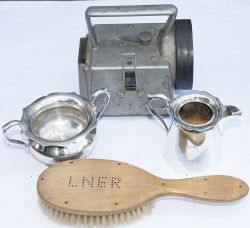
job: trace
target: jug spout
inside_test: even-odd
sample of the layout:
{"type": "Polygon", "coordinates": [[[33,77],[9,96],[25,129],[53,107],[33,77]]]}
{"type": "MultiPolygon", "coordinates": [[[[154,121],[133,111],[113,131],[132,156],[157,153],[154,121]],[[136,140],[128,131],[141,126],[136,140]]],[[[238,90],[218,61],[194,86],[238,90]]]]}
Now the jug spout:
{"type": "Polygon", "coordinates": [[[242,113],[237,107],[229,105],[228,105],[226,106],[225,106],[223,114],[223,117],[226,117],[234,115],[241,116],[242,114],[242,113]]]}

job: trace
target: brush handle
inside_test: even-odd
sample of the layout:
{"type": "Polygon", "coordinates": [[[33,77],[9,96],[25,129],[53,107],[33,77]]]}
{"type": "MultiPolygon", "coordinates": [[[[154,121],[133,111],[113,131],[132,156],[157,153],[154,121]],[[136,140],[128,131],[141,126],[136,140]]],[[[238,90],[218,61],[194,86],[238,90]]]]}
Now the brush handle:
{"type": "Polygon", "coordinates": [[[167,180],[161,179],[163,180],[162,185],[165,186],[162,195],[172,195],[181,196],[203,200],[208,201],[233,201],[239,199],[243,197],[248,193],[249,189],[247,184],[243,181],[237,178],[231,176],[219,175],[213,175],[211,176],[205,176],[188,178],[184,179],[174,180],[167,180]]]}

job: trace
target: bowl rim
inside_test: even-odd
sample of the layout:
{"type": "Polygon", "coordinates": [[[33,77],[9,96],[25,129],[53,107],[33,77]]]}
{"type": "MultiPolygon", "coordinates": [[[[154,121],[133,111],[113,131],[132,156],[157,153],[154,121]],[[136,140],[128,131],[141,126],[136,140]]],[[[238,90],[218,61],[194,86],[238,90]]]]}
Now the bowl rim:
{"type": "MultiPolygon", "coordinates": [[[[86,138],[89,132],[96,128],[97,122],[97,117],[92,105],[86,98],[82,97],[74,92],[64,93],[51,93],[38,99],[33,102],[28,106],[23,109],[23,114],[21,120],[21,125],[24,133],[30,142],[31,146],[35,144],[40,146],[38,152],[43,154],[44,149],[47,147],[53,147],[66,148],[73,144],[83,142],[86,138]],[[61,100],[66,101],[64,102],[70,101],[71,104],[78,105],[85,111],[88,116],[88,123],[86,127],[79,133],[71,138],[59,141],[48,140],[37,136],[33,130],[31,124],[33,119],[38,113],[42,108],[46,107],[49,103],[50,105],[54,102],[61,100]]],[[[69,156],[73,156],[70,153],[69,156]]]]}

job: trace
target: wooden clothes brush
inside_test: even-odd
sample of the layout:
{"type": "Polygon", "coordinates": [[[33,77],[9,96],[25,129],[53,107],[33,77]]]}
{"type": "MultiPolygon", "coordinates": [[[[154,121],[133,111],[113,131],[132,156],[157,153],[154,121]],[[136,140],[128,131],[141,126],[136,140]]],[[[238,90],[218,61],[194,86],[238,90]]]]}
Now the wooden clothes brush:
{"type": "Polygon", "coordinates": [[[221,201],[223,202],[236,200],[245,196],[248,192],[248,187],[245,182],[235,177],[220,175],[196,177],[181,179],[164,179],[151,174],[137,167],[118,161],[95,159],[86,159],[84,160],[75,160],[62,162],[45,170],[39,177],[37,185],[37,190],[40,197],[43,208],[52,218],[60,222],[70,224],[94,226],[99,225],[103,226],[124,223],[128,223],[141,216],[150,212],[151,208],[151,200],[160,196],[171,195],[180,196],[208,201],[221,201]]]}

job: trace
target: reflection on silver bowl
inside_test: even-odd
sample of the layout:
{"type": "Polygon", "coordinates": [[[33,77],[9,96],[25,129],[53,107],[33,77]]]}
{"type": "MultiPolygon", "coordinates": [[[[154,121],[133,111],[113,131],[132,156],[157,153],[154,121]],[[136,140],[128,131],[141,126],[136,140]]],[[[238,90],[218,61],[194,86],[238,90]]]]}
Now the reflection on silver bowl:
{"type": "Polygon", "coordinates": [[[21,121],[15,120],[11,121],[3,126],[4,134],[8,142],[20,145],[27,147],[35,158],[49,166],[57,162],[75,158],[86,157],[92,148],[93,148],[96,131],[97,122],[110,100],[110,96],[106,89],[99,90],[92,94],[88,100],[74,93],[56,93],[50,94],[35,101],[30,105],[23,109],[23,115],[21,121]],[[22,141],[8,137],[7,131],[15,125],[19,125],[26,140],[22,141]],[[104,97],[101,103],[99,100],[100,107],[97,107],[96,100],[104,97]]]}

